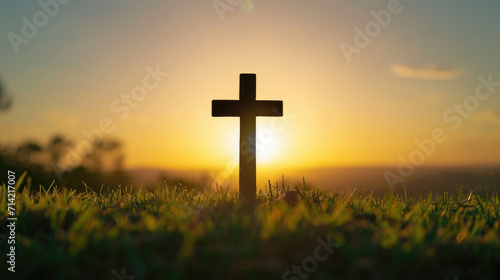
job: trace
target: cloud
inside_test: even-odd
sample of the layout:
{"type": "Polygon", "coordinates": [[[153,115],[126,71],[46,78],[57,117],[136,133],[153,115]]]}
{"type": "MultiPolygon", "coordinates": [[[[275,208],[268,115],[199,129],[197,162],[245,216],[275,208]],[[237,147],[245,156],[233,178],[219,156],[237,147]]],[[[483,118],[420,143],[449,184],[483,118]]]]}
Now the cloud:
{"type": "Polygon", "coordinates": [[[249,0],[245,0],[241,7],[241,10],[248,12],[251,12],[255,10],[255,9],[253,1],[249,0]]]}
{"type": "Polygon", "coordinates": [[[475,121],[484,122],[500,123],[500,110],[490,110],[486,111],[482,111],[475,113],[473,117],[475,121]]]}
{"type": "Polygon", "coordinates": [[[58,125],[63,125],[72,128],[74,128],[78,126],[78,119],[74,115],[59,111],[48,111],[45,115],[46,118],[50,121],[58,125]]]}
{"type": "Polygon", "coordinates": [[[394,75],[401,77],[416,79],[431,80],[445,80],[454,79],[461,75],[461,70],[457,68],[447,67],[440,67],[435,65],[431,65],[423,67],[413,67],[400,64],[391,64],[391,70],[394,75]]]}

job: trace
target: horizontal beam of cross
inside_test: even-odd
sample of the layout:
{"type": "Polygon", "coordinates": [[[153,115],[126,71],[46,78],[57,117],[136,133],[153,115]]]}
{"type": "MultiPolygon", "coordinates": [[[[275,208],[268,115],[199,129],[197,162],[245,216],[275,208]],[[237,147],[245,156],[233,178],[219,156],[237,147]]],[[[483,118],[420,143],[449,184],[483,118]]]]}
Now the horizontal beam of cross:
{"type": "Polygon", "coordinates": [[[240,117],[245,115],[249,116],[266,117],[272,117],[283,116],[283,101],[265,100],[254,100],[250,101],[234,100],[212,100],[212,117],[240,117]]]}

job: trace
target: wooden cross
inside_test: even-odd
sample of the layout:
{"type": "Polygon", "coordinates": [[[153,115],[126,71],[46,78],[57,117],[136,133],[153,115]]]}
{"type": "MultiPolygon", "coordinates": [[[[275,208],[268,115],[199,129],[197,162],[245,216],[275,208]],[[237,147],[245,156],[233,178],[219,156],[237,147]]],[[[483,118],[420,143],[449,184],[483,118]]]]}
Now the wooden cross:
{"type": "Polygon", "coordinates": [[[266,116],[270,117],[283,116],[283,101],[266,101],[256,100],[256,74],[240,74],[240,100],[212,100],[212,117],[240,117],[240,149],[239,162],[240,166],[239,179],[239,193],[240,199],[245,203],[254,203],[256,196],[256,117],[266,116]]]}

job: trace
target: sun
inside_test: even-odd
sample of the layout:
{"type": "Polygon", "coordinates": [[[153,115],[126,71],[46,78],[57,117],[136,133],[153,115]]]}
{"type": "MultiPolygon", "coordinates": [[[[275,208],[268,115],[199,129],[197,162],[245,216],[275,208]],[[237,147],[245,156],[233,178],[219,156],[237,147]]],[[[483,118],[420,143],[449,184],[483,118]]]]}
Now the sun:
{"type": "MultiPolygon", "coordinates": [[[[256,148],[257,156],[256,158],[258,166],[270,166],[278,161],[284,150],[284,137],[280,134],[270,128],[268,123],[258,121],[256,128],[256,148]]],[[[226,136],[227,144],[225,147],[227,153],[236,156],[239,154],[239,126],[227,130],[226,136]]]]}
{"type": "Polygon", "coordinates": [[[257,164],[262,166],[263,165],[265,166],[270,165],[278,159],[283,149],[283,140],[279,133],[269,128],[269,126],[265,124],[258,123],[256,131],[256,140],[257,160],[257,164]]]}

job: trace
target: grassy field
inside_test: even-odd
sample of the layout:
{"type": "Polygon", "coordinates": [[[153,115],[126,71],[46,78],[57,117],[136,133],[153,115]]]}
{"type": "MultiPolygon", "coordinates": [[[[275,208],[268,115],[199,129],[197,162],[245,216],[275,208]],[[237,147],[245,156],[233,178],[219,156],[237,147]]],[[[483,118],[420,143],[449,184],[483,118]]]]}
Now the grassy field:
{"type": "Polygon", "coordinates": [[[253,209],[242,207],[238,202],[236,193],[221,189],[201,193],[180,187],[162,187],[152,192],[143,189],[93,190],[78,194],[70,190],[53,187],[32,189],[28,186],[16,194],[16,273],[9,272],[6,265],[7,243],[7,186],[0,187],[0,231],[3,237],[0,244],[2,261],[0,279],[124,279],[384,279],[500,279],[499,199],[495,190],[489,190],[491,194],[481,197],[464,190],[454,193],[415,198],[407,195],[398,196],[389,191],[382,199],[356,192],[336,194],[330,191],[305,186],[293,191],[280,183],[258,193],[258,205],[253,209]]]}

